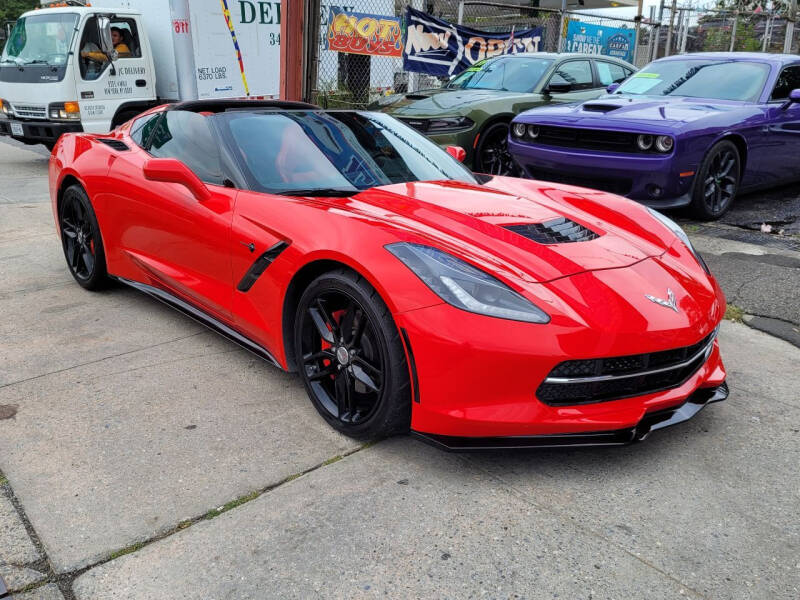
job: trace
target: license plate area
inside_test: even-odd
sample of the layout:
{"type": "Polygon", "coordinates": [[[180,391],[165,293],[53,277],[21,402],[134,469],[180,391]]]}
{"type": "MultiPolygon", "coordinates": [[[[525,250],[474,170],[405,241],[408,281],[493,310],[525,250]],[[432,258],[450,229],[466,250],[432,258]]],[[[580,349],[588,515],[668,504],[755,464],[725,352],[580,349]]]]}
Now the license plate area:
{"type": "Polygon", "coordinates": [[[14,135],[19,136],[23,136],[23,128],[21,123],[15,122],[11,122],[10,124],[11,130],[11,134],[14,135]]]}

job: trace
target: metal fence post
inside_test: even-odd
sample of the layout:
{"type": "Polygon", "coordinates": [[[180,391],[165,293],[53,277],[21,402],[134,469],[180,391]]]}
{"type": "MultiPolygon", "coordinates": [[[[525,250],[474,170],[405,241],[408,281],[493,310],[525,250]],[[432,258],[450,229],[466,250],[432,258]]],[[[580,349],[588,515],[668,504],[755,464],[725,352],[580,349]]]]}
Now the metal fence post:
{"type": "Polygon", "coordinates": [[[792,51],[794,32],[794,27],[797,14],[797,0],[792,0],[790,7],[787,23],[785,30],[785,39],[783,52],[788,54],[792,51]]]}
{"type": "Polygon", "coordinates": [[[735,47],[736,32],[738,25],[738,16],[739,12],[738,8],[734,10],[734,15],[732,31],[731,35],[730,52],[733,52],[735,47]]]}
{"type": "Polygon", "coordinates": [[[660,31],[663,21],[663,16],[665,5],[665,0],[660,0],[658,19],[658,25],[655,32],[654,51],[653,49],[652,61],[658,58],[660,42],[660,31]]]}
{"type": "Polygon", "coordinates": [[[671,47],[674,27],[675,15],[677,4],[677,0],[672,0],[670,11],[670,20],[668,29],[667,36],[665,51],[665,56],[671,56],[671,47]]]}
{"type": "Polygon", "coordinates": [[[637,61],[639,44],[643,5],[643,0],[638,0],[637,11],[637,15],[635,19],[635,31],[634,46],[632,60],[633,64],[636,65],[637,61]]]}
{"type": "Polygon", "coordinates": [[[658,29],[655,24],[655,14],[656,6],[650,6],[650,14],[649,18],[650,24],[650,29],[648,37],[647,62],[653,61],[653,56],[654,38],[656,37],[656,33],[658,29]]]}
{"type": "Polygon", "coordinates": [[[689,32],[691,13],[689,8],[684,12],[683,19],[683,27],[680,48],[680,53],[685,55],[686,51],[687,41],[689,32]]]}
{"type": "Polygon", "coordinates": [[[460,0],[458,5],[457,22],[460,25],[464,24],[463,23],[464,4],[464,0],[460,0]]]}
{"type": "Polygon", "coordinates": [[[558,39],[558,45],[557,50],[560,54],[563,50],[565,35],[564,31],[565,25],[565,21],[567,12],[567,0],[562,0],[561,4],[558,39]]]}

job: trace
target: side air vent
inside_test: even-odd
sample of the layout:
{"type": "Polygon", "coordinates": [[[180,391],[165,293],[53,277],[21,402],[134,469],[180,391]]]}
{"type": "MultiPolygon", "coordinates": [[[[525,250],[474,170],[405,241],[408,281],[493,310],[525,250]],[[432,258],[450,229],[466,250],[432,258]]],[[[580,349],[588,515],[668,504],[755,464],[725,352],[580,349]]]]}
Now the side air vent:
{"type": "Polygon", "coordinates": [[[550,244],[589,241],[598,238],[598,234],[587,228],[564,217],[560,217],[543,223],[533,224],[510,225],[505,228],[538,243],[550,244]]]}
{"type": "Polygon", "coordinates": [[[95,138],[100,142],[110,147],[115,150],[120,151],[128,151],[129,147],[123,142],[119,140],[110,138],[95,138]]]}
{"type": "Polygon", "coordinates": [[[616,104],[592,104],[588,103],[583,105],[583,110],[587,112],[594,112],[607,113],[618,109],[620,106],[616,104]]]}

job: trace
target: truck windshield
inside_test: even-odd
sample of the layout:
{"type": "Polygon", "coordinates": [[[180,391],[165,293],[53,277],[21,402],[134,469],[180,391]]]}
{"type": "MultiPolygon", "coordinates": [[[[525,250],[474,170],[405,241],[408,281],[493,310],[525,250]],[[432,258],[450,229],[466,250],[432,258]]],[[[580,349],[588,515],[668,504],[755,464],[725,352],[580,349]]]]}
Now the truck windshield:
{"type": "Polygon", "coordinates": [[[254,190],[272,193],[301,196],[348,195],[376,186],[415,181],[452,180],[475,183],[475,178],[466,168],[421,134],[386,114],[356,111],[289,111],[285,112],[226,112],[214,117],[245,168],[254,190]]]}
{"type": "Polygon", "coordinates": [[[10,62],[18,65],[37,64],[65,65],[78,16],[73,13],[46,14],[23,16],[17,20],[3,51],[0,62],[5,63],[10,62]]]}
{"type": "Polygon", "coordinates": [[[763,90],[769,71],[768,64],[748,61],[687,59],[656,61],[646,66],[622,84],[616,93],[636,95],[661,96],[676,96],[752,102],[757,100],[763,90]]]}

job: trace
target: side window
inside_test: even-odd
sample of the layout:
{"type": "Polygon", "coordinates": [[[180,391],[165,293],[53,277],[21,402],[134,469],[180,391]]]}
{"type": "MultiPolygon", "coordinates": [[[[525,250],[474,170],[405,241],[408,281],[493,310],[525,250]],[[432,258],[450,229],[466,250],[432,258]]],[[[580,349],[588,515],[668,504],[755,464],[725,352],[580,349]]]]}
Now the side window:
{"type": "Polygon", "coordinates": [[[589,89],[594,88],[591,66],[589,60],[577,60],[563,63],[559,65],[550,80],[550,84],[571,84],[573,91],[589,89]]]}
{"type": "Polygon", "coordinates": [[[604,86],[607,86],[613,83],[620,83],[627,78],[629,72],[620,65],[603,61],[596,61],[597,72],[600,84],[604,86]]]}
{"type": "Polygon", "coordinates": [[[116,19],[111,22],[111,31],[112,41],[120,59],[141,57],[141,52],[137,27],[136,22],[132,19],[116,19]]]}
{"type": "Polygon", "coordinates": [[[795,89],[800,89],[800,65],[795,65],[784,68],[777,81],[770,100],[784,100],[788,99],[789,93],[795,89]]]}
{"type": "Polygon", "coordinates": [[[96,17],[91,17],[86,21],[83,34],[80,43],[80,57],[79,64],[81,76],[84,80],[96,80],[102,73],[109,63],[107,58],[100,48],[100,44],[97,27],[97,21],[96,17]]]}
{"type": "Polygon", "coordinates": [[[147,149],[147,145],[149,141],[154,128],[161,113],[155,113],[137,119],[131,124],[130,135],[134,142],[141,147],[147,149]]]}
{"type": "MultiPolygon", "coordinates": [[[[212,129],[208,117],[192,112],[176,110],[162,113],[162,117],[154,122],[152,133],[149,137],[149,153],[156,157],[178,159],[188,166],[201,180],[208,183],[222,185],[225,179],[223,172],[219,143],[212,129]]],[[[148,129],[149,122],[143,125],[143,129],[148,129]]]]}

